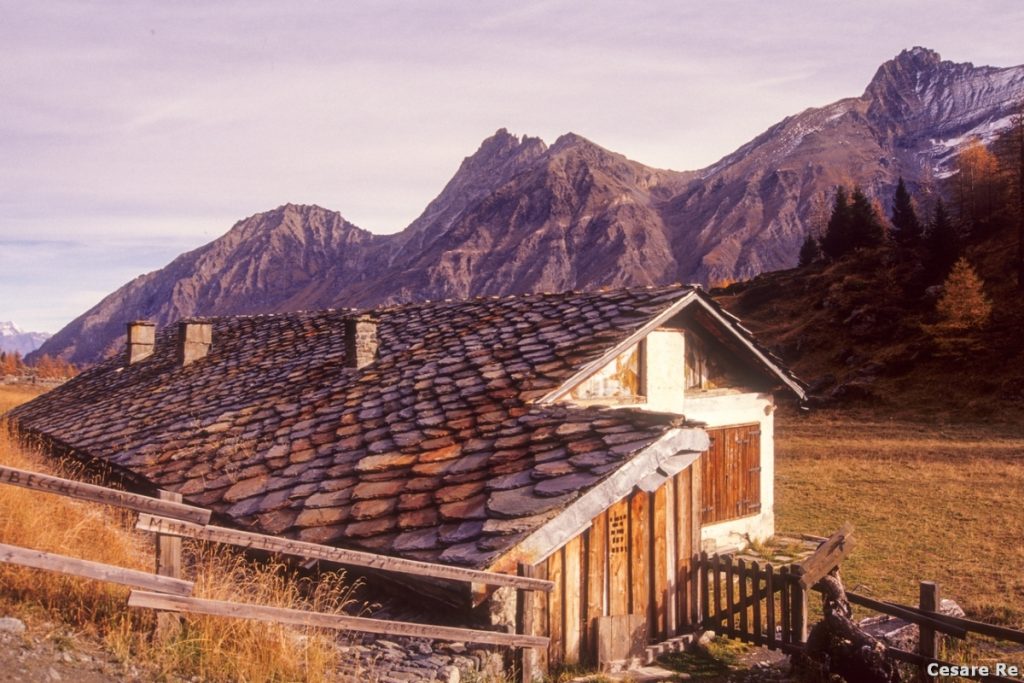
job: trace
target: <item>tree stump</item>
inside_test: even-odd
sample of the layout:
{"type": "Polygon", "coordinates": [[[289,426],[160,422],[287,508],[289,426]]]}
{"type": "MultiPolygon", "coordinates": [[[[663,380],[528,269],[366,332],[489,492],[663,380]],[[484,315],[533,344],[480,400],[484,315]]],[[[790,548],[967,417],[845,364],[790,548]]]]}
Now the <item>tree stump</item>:
{"type": "Polygon", "coordinates": [[[805,655],[795,665],[810,680],[830,681],[832,676],[838,676],[849,683],[899,683],[901,679],[896,663],[885,656],[886,646],[880,641],[860,628],[852,619],[852,608],[848,600],[837,568],[820,580],[817,586],[822,592],[823,619],[812,628],[809,635],[805,655]]]}

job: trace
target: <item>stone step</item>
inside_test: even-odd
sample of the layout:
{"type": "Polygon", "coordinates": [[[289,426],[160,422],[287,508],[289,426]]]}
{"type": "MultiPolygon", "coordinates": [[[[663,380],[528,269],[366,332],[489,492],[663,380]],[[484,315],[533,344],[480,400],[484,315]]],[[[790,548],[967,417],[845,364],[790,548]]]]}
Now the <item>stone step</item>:
{"type": "Polygon", "coordinates": [[[681,652],[686,650],[693,641],[693,637],[690,633],[686,635],[674,637],[660,643],[649,646],[645,649],[644,665],[648,665],[652,664],[661,656],[673,652],[681,652]]]}

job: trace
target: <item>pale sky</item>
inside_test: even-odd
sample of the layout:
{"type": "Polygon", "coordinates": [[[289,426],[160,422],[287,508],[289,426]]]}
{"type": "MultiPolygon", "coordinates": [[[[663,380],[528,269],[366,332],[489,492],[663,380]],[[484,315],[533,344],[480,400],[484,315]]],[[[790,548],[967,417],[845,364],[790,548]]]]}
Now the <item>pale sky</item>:
{"type": "Polygon", "coordinates": [[[127,281],[219,236],[241,218],[290,202],[321,204],[371,232],[395,233],[415,218],[480,142],[499,128],[552,141],[569,130],[648,165],[687,171],[709,165],[786,116],[862,92],[879,65],[906,48],[921,44],[952,60],[1007,67],[1024,63],[1024,4],[1018,0],[771,1],[637,2],[592,0],[539,2],[315,1],[0,1],[0,318],[30,330],[55,331],[127,281]]]}

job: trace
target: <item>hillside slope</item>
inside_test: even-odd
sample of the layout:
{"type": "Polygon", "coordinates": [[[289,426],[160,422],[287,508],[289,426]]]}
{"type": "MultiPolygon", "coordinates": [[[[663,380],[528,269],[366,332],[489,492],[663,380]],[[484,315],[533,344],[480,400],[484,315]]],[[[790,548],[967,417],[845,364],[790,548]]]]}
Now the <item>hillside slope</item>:
{"type": "Polygon", "coordinates": [[[936,423],[981,419],[988,422],[1015,422],[1024,414],[1024,356],[1021,352],[1020,330],[1024,328],[1024,307],[1015,280],[1016,235],[1009,229],[969,244],[964,254],[983,280],[985,293],[994,303],[990,322],[951,348],[937,342],[927,328],[936,320],[935,303],[942,290],[936,285],[922,295],[908,293],[904,285],[908,264],[895,263],[888,247],[858,252],[835,263],[773,272],[712,292],[716,299],[752,329],[763,342],[776,349],[797,375],[811,385],[812,406],[884,407],[887,415],[936,423]]]}

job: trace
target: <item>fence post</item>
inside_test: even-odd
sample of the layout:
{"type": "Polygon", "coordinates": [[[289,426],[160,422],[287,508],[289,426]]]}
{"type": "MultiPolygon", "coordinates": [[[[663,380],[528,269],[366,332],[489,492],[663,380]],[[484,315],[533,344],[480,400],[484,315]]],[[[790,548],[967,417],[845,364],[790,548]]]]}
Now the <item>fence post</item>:
{"type": "Polygon", "coordinates": [[[739,614],[738,624],[740,635],[740,639],[745,642],[752,642],[748,619],[748,598],[747,581],[749,573],[747,570],[747,565],[743,559],[738,559],[736,568],[736,572],[739,582],[738,598],[739,614]]]}
{"type": "Polygon", "coordinates": [[[711,612],[709,598],[709,563],[707,551],[702,551],[697,558],[696,565],[699,569],[697,579],[694,583],[698,589],[699,596],[693,600],[691,622],[695,628],[699,626],[703,629],[708,628],[711,612]]]}
{"type": "MultiPolygon", "coordinates": [[[[920,623],[919,628],[919,655],[930,660],[937,658],[938,650],[938,633],[931,627],[920,623]]],[[[932,582],[921,581],[920,586],[919,608],[924,611],[935,613],[939,608],[940,601],[938,584],[932,582]]],[[[921,680],[927,683],[934,683],[938,678],[927,675],[927,663],[922,663],[920,667],[921,680]]]]}
{"type": "MultiPolygon", "coordinates": [[[[156,534],[156,574],[177,579],[182,579],[182,562],[181,558],[182,538],[160,534],[156,534]]],[[[182,616],[176,613],[166,612],[158,612],[155,639],[159,641],[165,641],[173,639],[180,630],[182,622],[182,616]]],[[[161,500],[180,503],[183,495],[173,492],[161,490],[157,493],[161,500]]]]}
{"type": "MultiPolygon", "coordinates": [[[[808,589],[803,588],[800,584],[798,580],[791,580],[792,616],[792,625],[794,641],[799,644],[803,644],[807,642],[808,634],[808,589]]],[[[798,579],[798,576],[790,575],[794,579],[798,579]]]]}
{"type": "MultiPolygon", "coordinates": [[[[534,602],[537,598],[534,591],[530,590],[517,589],[517,600],[516,604],[517,614],[516,619],[517,633],[521,635],[533,635],[534,602]]],[[[533,683],[535,676],[540,672],[536,672],[536,652],[534,648],[524,648],[520,649],[518,653],[520,677],[520,683],[533,683]]],[[[518,569],[518,576],[528,578],[535,578],[534,566],[519,562],[518,569]]]]}

